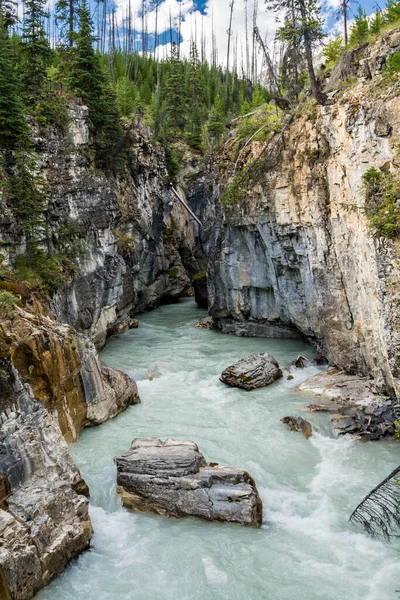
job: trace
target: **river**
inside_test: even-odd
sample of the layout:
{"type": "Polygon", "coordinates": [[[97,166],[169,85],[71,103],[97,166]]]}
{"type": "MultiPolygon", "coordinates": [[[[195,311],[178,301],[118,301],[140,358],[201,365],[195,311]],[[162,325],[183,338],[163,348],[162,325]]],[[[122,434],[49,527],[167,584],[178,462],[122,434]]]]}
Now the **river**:
{"type": "Polygon", "coordinates": [[[137,380],[143,404],[131,407],[121,416],[97,428],[83,430],[79,441],[71,446],[71,452],[91,490],[91,516],[95,532],[91,549],[72,563],[65,573],[37,596],[37,600],[394,600],[400,599],[400,545],[374,541],[348,523],[348,516],[364,495],[400,463],[400,446],[397,442],[362,443],[351,440],[334,440],[329,435],[328,416],[323,414],[304,415],[314,424],[314,436],[308,441],[300,434],[289,431],[279,420],[283,416],[301,414],[300,408],[316,398],[295,391],[297,384],[317,371],[316,367],[292,371],[293,380],[283,379],[271,386],[250,393],[228,387],[219,382],[219,375],[224,368],[251,352],[271,352],[284,368],[301,353],[313,357],[313,348],[300,341],[238,338],[195,328],[192,323],[206,315],[190,299],[139,317],[140,328],[110,339],[102,355],[102,361],[123,370],[137,380]],[[190,439],[196,442],[207,460],[245,469],[253,476],[263,501],[264,521],[260,529],[133,513],[121,507],[115,492],[116,471],[113,458],[128,449],[134,437],[150,437],[190,439]]]}

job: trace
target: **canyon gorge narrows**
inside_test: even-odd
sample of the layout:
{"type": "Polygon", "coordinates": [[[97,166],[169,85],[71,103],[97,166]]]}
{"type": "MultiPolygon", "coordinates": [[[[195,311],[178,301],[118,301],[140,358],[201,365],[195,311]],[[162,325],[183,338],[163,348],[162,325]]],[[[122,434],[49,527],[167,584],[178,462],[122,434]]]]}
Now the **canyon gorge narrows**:
{"type": "MultiPolygon", "coordinates": [[[[91,120],[87,106],[68,96],[69,125],[62,131],[30,122],[37,170],[48,192],[40,226],[49,256],[63,259],[50,265],[41,285],[13,276],[12,267],[22,257],[21,273],[29,280],[29,229],[7,194],[0,189],[1,292],[15,303],[2,305],[0,348],[0,596],[6,600],[52,599],[129,597],[133,589],[144,598],[189,598],[192,577],[198,598],[260,598],[269,582],[268,597],[293,600],[299,585],[306,600],[335,598],[338,589],[346,598],[376,600],[396,589],[397,542],[390,548],[353,529],[346,520],[359,499],[398,463],[398,444],[390,438],[398,429],[399,357],[399,237],[374,236],[367,216],[364,177],[368,168],[394,178],[398,169],[400,106],[396,88],[384,87],[382,58],[400,52],[400,31],[392,30],[355,52],[348,68],[354,82],[331,89],[327,105],[306,104],[291,116],[283,140],[278,130],[271,134],[280,142],[258,163],[266,148],[258,140],[239,149],[237,125],[230,123],[223,146],[206,157],[184,146],[179,177],[172,177],[168,149],[154,142],[139,117],[124,129],[130,153],[118,174],[95,167],[90,156],[91,120]],[[136,438],[194,440],[209,459],[238,469],[225,472],[248,492],[253,475],[265,508],[262,528],[248,532],[188,520],[178,522],[127,513],[116,498],[114,457],[125,452],[136,438]],[[259,390],[247,380],[248,370],[238,373],[251,392],[225,388],[218,378],[232,386],[233,361],[267,354],[272,374],[259,390]],[[297,414],[308,402],[334,408],[333,433],[326,414],[315,409],[302,421],[297,414]],[[243,190],[232,185],[254,160],[257,168],[243,190]],[[388,438],[374,447],[347,438],[349,434],[367,439],[388,438]],[[296,368],[290,363],[305,354],[304,367],[296,368]],[[280,420],[305,433],[303,437],[286,429],[280,420]],[[175,187],[190,209],[177,200],[175,187]],[[203,329],[192,327],[202,317],[203,329]]],[[[180,494],[206,480],[207,503],[236,501],[219,494],[218,466],[209,462],[204,475],[198,471],[180,483],[173,515],[199,514],[182,510],[180,494]]],[[[243,521],[261,524],[261,511],[253,496],[252,515],[243,521]]],[[[142,507],[131,489],[130,506],[142,507]]],[[[166,511],[163,497],[155,512],[166,511]]],[[[3,162],[11,161],[9,151],[2,152],[3,162]]],[[[223,510],[225,517],[241,509],[223,510]]]]}

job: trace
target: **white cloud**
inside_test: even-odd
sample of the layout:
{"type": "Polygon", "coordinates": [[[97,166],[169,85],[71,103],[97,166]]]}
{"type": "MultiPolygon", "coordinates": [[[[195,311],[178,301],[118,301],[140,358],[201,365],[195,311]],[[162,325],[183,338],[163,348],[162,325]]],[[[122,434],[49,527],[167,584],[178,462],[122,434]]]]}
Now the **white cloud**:
{"type": "MultiPolygon", "coordinates": [[[[208,0],[204,14],[196,10],[192,0],[160,0],[158,16],[159,48],[157,54],[162,57],[169,48],[169,44],[165,45],[165,39],[161,34],[169,29],[170,13],[174,28],[177,29],[180,9],[183,19],[181,26],[181,32],[183,40],[181,47],[182,54],[189,54],[191,39],[197,39],[199,51],[202,31],[206,39],[206,50],[207,58],[210,59],[212,46],[212,33],[215,32],[217,56],[219,64],[225,64],[226,60],[229,22],[230,13],[229,0],[208,0]]],[[[231,67],[234,54],[237,58],[238,71],[246,60],[245,11],[245,0],[235,0],[232,27],[232,42],[231,67]]],[[[264,1],[260,0],[257,18],[257,24],[263,38],[267,38],[270,46],[274,38],[276,27],[275,14],[266,11],[264,1]]],[[[128,10],[129,0],[116,0],[117,6],[117,19],[120,24],[125,20],[128,10]]],[[[136,29],[141,30],[141,23],[140,19],[142,0],[131,0],[131,10],[135,12],[136,29]]],[[[257,5],[257,0],[248,0],[248,26],[249,44],[251,53],[252,21],[254,1],[257,5]]],[[[155,33],[156,12],[154,8],[147,14],[147,28],[150,35],[155,33]]],[[[257,58],[259,71],[261,67],[261,55],[257,48],[257,58]]]]}

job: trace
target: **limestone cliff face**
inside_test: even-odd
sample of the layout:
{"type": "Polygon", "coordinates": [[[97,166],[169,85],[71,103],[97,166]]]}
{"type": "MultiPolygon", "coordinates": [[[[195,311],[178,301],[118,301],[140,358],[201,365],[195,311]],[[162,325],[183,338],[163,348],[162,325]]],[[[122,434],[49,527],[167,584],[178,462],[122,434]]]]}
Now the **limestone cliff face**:
{"type": "Polygon", "coordinates": [[[6,366],[3,361],[1,373],[3,379],[0,420],[0,540],[0,597],[5,600],[27,600],[64,570],[68,562],[89,546],[92,530],[88,510],[87,487],[70,456],[67,445],[61,434],[56,417],[34,398],[30,386],[24,383],[16,370],[10,365],[6,366]],[[10,388],[13,393],[4,395],[10,388]]]}
{"type": "Polygon", "coordinates": [[[92,342],[67,325],[60,325],[37,299],[32,297],[24,302],[24,308],[17,307],[9,317],[0,319],[1,334],[0,341],[0,598],[16,600],[27,600],[65,569],[69,561],[89,546],[92,532],[88,509],[88,489],[70,455],[67,443],[76,440],[82,427],[100,424],[118,414],[130,405],[139,402],[136,385],[126,374],[101,364],[92,342]]]}
{"type": "Polygon", "coordinates": [[[70,284],[59,290],[52,303],[53,312],[60,322],[67,323],[84,332],[100,347],[104,344],[107,336],[128,325],[132,314],[150,309],[163,302],[175,301],[189,289],[190,282],[185,269],[197,271],[191,248],[191,233],[188,217],[172,195],[166,169],[164,152],[150,144],[143,129],[134,130],[130,164],[117,176],[106,176],[92,168],[86,156],[88,140],[88,112],[85,106],[71,105],[72,121],[68,135],[53,134],[36,140],[43,173],[50,185],[48,212],[49,242],[51,249],[58,249],[78,242],[82,251],[77,272],[70,284]]]}
{"type": "Polygon", "coordinates": [[[55,413],[62,433],[67,442],[75,441],[83,427],[102,423],[118,414],[130,405],[140,402],[136,385],[126,374],[102,364],[92,343],[69,326],[57,324],[51,316],[45,316],[17,307],[14,318],[1,320],[2,333],[0,351],[1,361],[5,365],[12,364],[19,374],[30,386],[35,399],[41,401],[48,410],[55,413]]]}
{"type": "MultiPolygon", "coordinates": [[[[400,320],[399,289],[400,241],[374,238],[363,211],[362,175],[371,166],[397,172],[400,123],[400,102],[396,88],[392,91],[378,79],[363,81],[347,91],[333,93],[331,103],[323,108],[315,107],[312,114],[297,117],[285,136],[284,146],[276,151],[264,165],[262,175],[245,197],[223,209],[218,202],[223,186],[213,185],[214,209],[205,209],[216,221],[216,226],[205,232],[209,258],[208,270],[209,308],[213,317],[291,325],[317,342],[330,362],[349,372],[373,376],[379,387],[390,393],[400,391],[399,324],[400,320]]],[[[369,77],[385,60],[377,61],[375,52],[360,58],[358,67],[365,70],[370,55],[369,77]]],[[[249,148],[249,154],[257,155],[262,147],[254,145],[249,148]]]]}

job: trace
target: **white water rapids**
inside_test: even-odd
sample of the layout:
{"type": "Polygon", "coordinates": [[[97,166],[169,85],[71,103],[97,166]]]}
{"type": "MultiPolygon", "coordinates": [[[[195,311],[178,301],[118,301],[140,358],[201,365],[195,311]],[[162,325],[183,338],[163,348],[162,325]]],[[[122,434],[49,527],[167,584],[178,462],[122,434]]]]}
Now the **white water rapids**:
{"type": "Polygon", "coordinates": [[[91,515],[95,532],[91,549],[74,561],[64,574],[36,597],[41,600],[400,600],[400,545],[374,541],[348,523],[348,516],[364,495],[400,463],[400,446],[397,442],[362,443],[350,440],[335,440],[330,437],[328,415],[302,413],[300,408],[317,399],[294,390],[301,381],[316,372],[316,368],[292,371],[294,380],[283,379],[271,386],[250,393],[227,387],[219,381],[219,375],[225,367],[252,352],[270,352],[284,368],[301,353],[313,357],[313,348],[299,341],[239,338],[194,328],[193,323],[205,315],[191,300],[164,307],[140,317],[140,328],[111,339],[102,355],[104,361],[125,371],[137,380],[142,404],[130,408],[116,419],[100,427],[83,431],[80,440],[71,447],[72,454],[91,490],[91,515]],[[260,529],[185,519],[177,520],[154,515],[135,514],[121,507],[115,492],[116,471],[113,458],[128,449],[134,437],[150,437],[190,439],[196,442],[207,460],[245,469],[253,476],[263,501],[264,523],[260,529]],[[291,432],[279,420],[288,415],[303,415],[313,423],[315,433],[308,442],[300,433],[291,432]]]}

